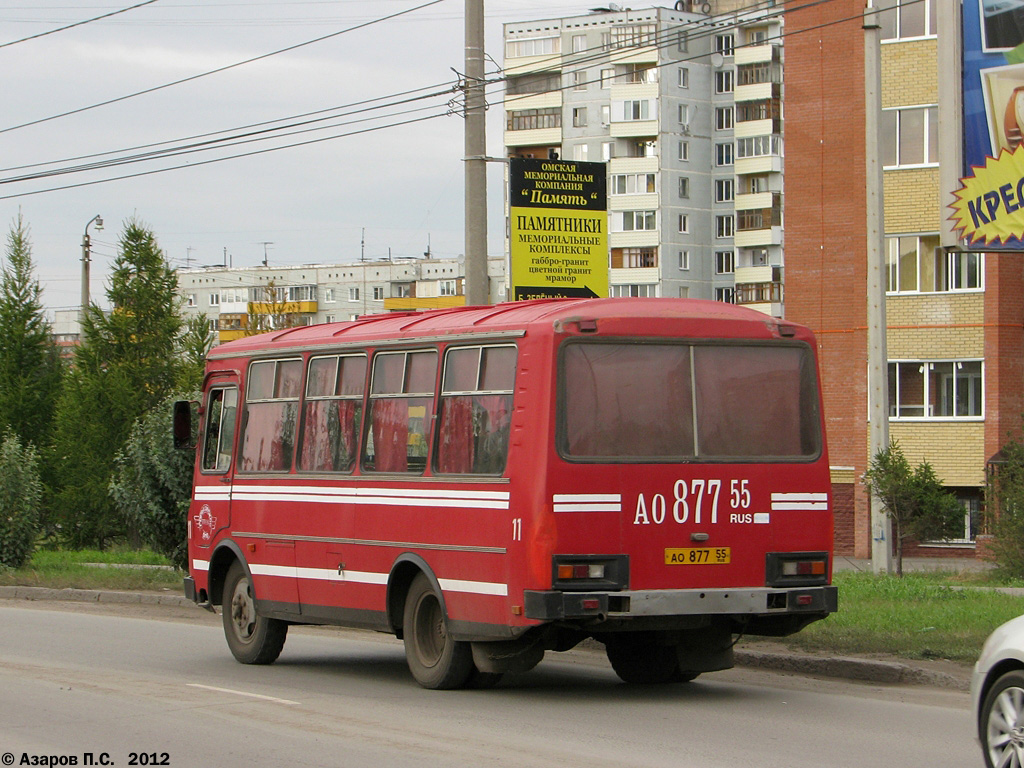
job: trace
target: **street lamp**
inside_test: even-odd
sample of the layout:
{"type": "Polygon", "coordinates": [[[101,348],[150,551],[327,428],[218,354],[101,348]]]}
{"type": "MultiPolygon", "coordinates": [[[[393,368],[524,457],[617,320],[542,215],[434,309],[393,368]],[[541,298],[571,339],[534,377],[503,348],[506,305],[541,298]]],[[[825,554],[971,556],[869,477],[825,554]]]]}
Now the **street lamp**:
{"type": "Polygon", "coordinates": [[[100,215],[96,215],[86,224],[82,242],[82,274],[81,297],[81,317],[83,321],[90,302],[89,293],[90,268],[91,254],[91,242],[89,232],[89,227],[95,223],[97,232],[103,230],[103,220],[100,215]]]}

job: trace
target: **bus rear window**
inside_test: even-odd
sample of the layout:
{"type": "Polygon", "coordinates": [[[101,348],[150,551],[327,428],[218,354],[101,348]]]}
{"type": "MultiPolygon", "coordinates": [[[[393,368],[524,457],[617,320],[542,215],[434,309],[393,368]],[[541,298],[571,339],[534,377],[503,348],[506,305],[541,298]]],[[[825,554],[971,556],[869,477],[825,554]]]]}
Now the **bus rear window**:
{"type": "Polygon", "coordinates": [[[563,346],[560,371],[559,444],[561,455],[571,459],[600,462],[741,461],[772,459],[809,460],[819,455],[821,442],[815,372],[809,348],[801,345],[576,342],[563,346]]]}

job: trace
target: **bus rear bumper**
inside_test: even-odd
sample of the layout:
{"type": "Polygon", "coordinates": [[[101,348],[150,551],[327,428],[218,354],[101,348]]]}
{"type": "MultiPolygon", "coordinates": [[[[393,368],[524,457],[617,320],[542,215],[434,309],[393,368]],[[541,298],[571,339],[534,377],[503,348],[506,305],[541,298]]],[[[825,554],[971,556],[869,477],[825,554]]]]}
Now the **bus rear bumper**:
{"type": "Polygon", "coordinates": [[[625,619],[645,617],[718,616],[750,617],[807,614],[822,617],[837,610],[838,602],[837,588],[833,586],[821,586],[785,589],[758,588],[680,590],[646,590],[611,592],[524,591],[524,613],[526,618],[543,621],[582,619],[625,619]]]}

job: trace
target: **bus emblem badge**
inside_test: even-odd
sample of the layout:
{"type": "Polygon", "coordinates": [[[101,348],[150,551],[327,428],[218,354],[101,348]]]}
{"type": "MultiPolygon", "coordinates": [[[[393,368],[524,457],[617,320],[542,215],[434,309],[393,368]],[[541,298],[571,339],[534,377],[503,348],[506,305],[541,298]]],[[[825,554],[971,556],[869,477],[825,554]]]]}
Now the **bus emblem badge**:
{"type": "Polygon", "coordinates": [[[216,522],[216,518],[212,514],[210,507],[204,504],[197,515],[193,518],[201,533],[201,537],[203,541],[210,541],[216,522]]]}

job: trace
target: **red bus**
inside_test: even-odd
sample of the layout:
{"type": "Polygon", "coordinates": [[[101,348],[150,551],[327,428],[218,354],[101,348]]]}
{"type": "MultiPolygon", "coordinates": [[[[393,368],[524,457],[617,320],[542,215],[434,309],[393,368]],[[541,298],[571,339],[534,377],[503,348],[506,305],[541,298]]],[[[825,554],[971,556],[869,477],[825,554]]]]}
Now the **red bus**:
{"type": "Polygon", "coordinates": [[[507,672],[529,670],[549,651],[568,650],[587,637],[603,643],[615,672],[629,683],[681,681],[732,666],[735,635],[788,635],[836,610],[838,597],[830,582],[833,520],[814,338],[807,328],[728,304],[694,299],[539,300],[417,313],[373,315],[356,321],[288,329],[226,343],[211,351],[206,369],[188,537],[190,570],[185,594],[206,607],[221,605],[228,647],[241,663],[270,663],[279,655],[290,624],[331,624],[378,630],[402,638],[413,678],[428,689],[490,685],[507,672]]]}

